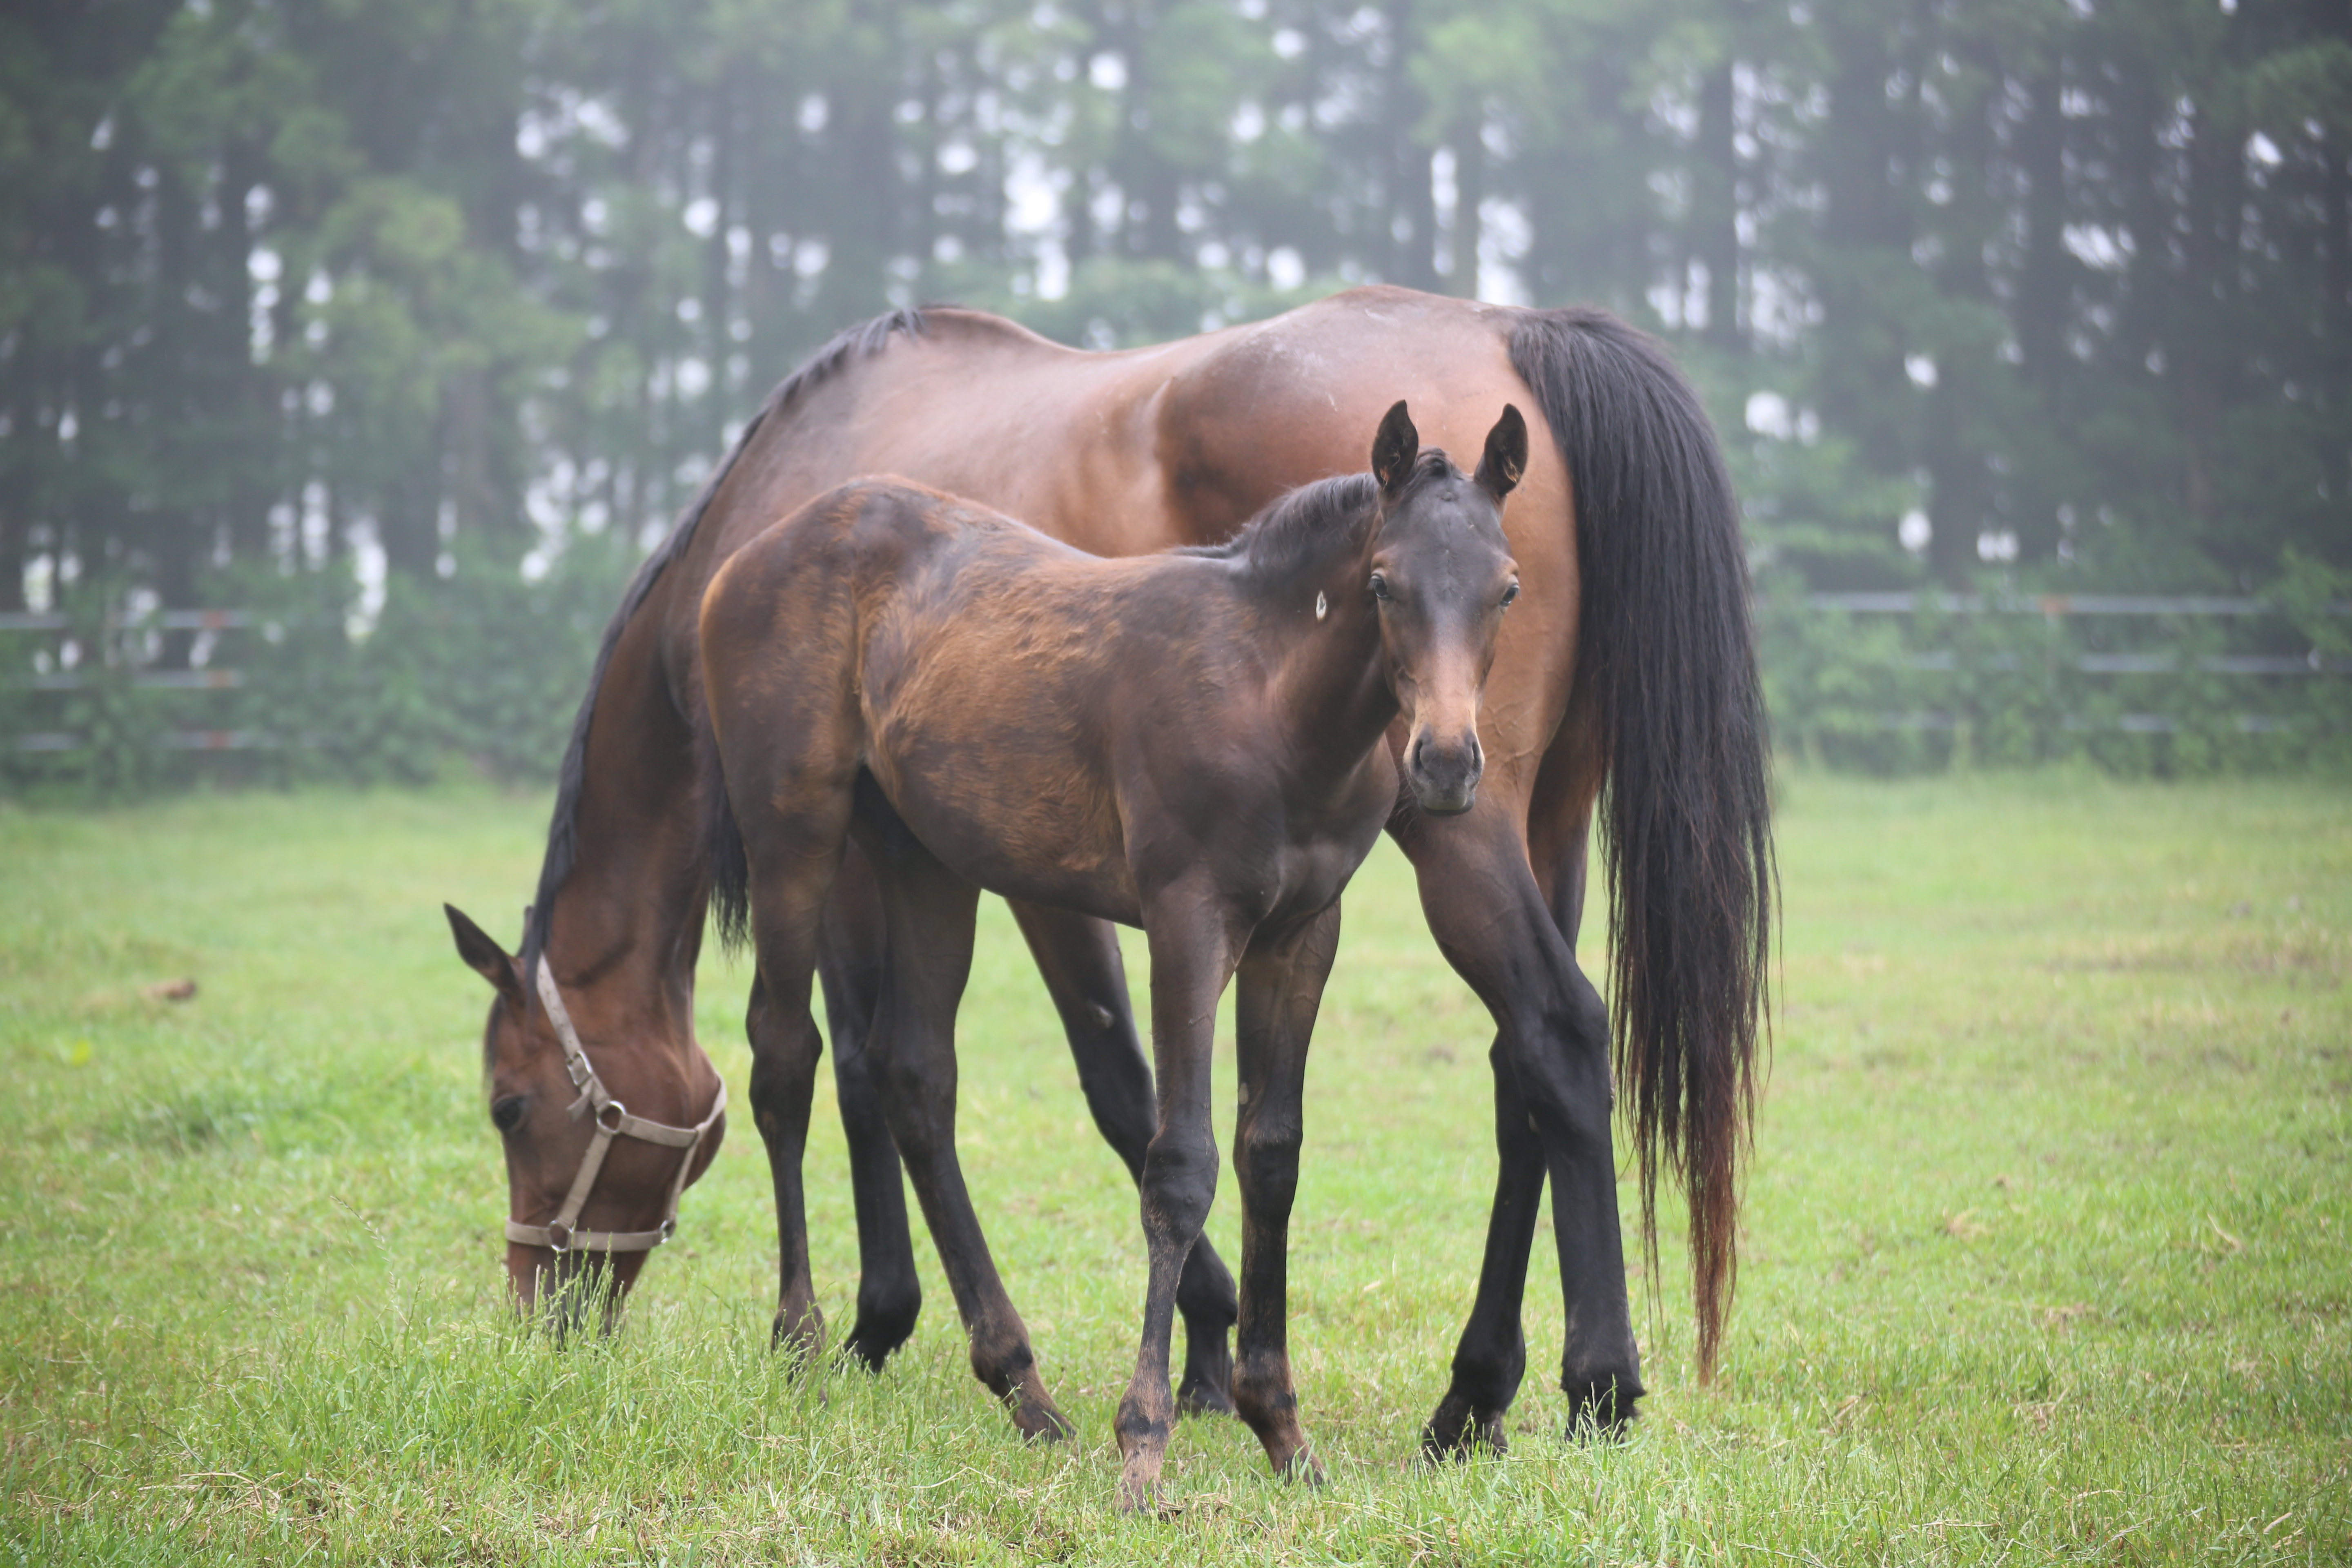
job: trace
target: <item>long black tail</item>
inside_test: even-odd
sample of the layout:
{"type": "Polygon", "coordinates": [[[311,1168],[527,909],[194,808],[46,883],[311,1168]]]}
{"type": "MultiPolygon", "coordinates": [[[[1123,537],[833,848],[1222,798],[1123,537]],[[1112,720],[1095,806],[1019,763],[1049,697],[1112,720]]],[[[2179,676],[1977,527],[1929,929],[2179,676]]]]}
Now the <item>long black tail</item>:
{"type": "Polygon", "coordinates": [[[1717,439],[1696,394],[1656,342],[1602,311],[1525,311],[1512,331],[1510,357],[1551,424],[1572,481],[1582,588],[1578,682],[1595,708],[1608,773],[1601,816],[1610,886],[1611,984],[1615,1067],[1641,1160],[1645,1245],[1654,1268],[1657,1170],[1671,1163],[1688,1197],[1701,1376],[1711,1377],[1737,1271],[1738,1163],[1750,1143],[1759,1031],[1769,1031],[1768,963],[1777,886],[1770,831],[1768,725],[1756,663],[1738,507],[1717,439]]]}

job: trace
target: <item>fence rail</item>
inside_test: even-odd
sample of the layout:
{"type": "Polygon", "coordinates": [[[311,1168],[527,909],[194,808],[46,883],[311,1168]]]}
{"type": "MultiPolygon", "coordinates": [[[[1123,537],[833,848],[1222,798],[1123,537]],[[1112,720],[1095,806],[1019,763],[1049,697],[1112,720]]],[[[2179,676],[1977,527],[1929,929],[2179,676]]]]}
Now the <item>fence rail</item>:
{"type": "MultiPolygon", "coordinates": [[[[2028,676],[2035,672],[2126,678],[2216,676],[2249,682],[2244,690],[2321,692],[2311,678],[2352,676],[2352,659],[2335,652],[2233,652],[2000,647],[1887,647],[1882,643],[1867,655],[1847,654],[1848,668],[1958,677],[2028,676]]],[[[34,718],[21,704],[39,694],[87,692],[106,686],[155,693],[247,690],[254,672],[228,667],[142,668],[147,634],[256,632],[278,645],[285,630],[306,625],[341,624],[331,617],[230,608],[158,609],[108,616],[98,628],[100,648],[83,648],[71,668],[44,656],[42,668],[0,675],[0,698],[20,692],[17,723],[34,718]]],[[[1832,616],[2040,616],[2054,624],[2070,617],[2223,618],[2241,623],[2287,613],[2276,601],[2252,595],[2034,595],[1901,591],[1809,593],[1798,603],[1825,622],[1832,616]]],[[[2289,713],[2213,712],[2209,696],[2202,719],[2190,723],[2167,712],[2099,710],[2105,702],[2075,689],[2092,713],[2043,711],[2037,722],[2061,731],[2165,735],[2200,726],[2251,735],[2278,734],[2316,724],[2320,734],[2340,727],[2333,700],[2287,700],[2289,713]]],[[[286,733],[252,723],[274,715],[230,706],[209,714],[226,722],[211,727],[155,728],[162,712],[152,710],[127,743],[154,751],[187,753],[308,751],[338,743],[309,729],[286,733]]],[[[1969,719],[1944,709],[1943,683],[1885,688],[1874,712],[1845,702],[1835,722],[1849,729],[1942,732],[1968,730],[1969,719]]],[[[47,727],[0,731],[0,753],[74,753],[100,743],[82,730],[58,725],[56,713],[47,727]]],[[[46,611],[0,612],[0,632],[62,637],[78,629],[72,616],[46,611]]],[[[2352,601],[2321,606],[2328,616],[2352,616],[2352,601]]],[[[2175,700],[2144,690],[2134,708],[2175,700]]],[[[247,656],[263,666],[274,656],[257,647],[247,656]]],[[[206,717],[200,708],[174,718],[206,717]]]]}
{"type": "Polygon", "coordinates": [[[2265,595],[1963,593],[1937,591],[1814,592],[1766,604],[1767,676],[1775,684],[1775,723],[1808,748],[1843,746],[1851,758],[1895,756],[1867,738],[1908,734],[1948,737],[1955,757],[1974,754],[1988,742],[2007,758],[2116,752],[2098,737],[2165,737],[2209,760],[2219,746],[2244,757],[2336,754],[2352,735],[2352,702],[2337,682],[2352,671],[2352,642],[2332,624],[2352,613],[2339,588],[2318,603],[2265,595]]]}
{"type": "MultiPolygon", "coordinates": [[[[2188,671],[2242,676],[2301,676],[2352,673],[2352,658],[2326,658],[2315,650],[2303,656],[2241,655],[2206,655],[2185,660],[2176,655],[2158,653],[2084,653],[2068,661],[2074,669],[2093,674],[2177,674],[2188,671]]],[[[1906,655],[1905,668],[1927,671],[1956,671],[1963,668],[1956,652],[1942,650],[1906,655]]],[[[2027,667],[2025,659],[2016,654],[1995,654],[1979,660],[1978,668],[2011,672],[2027,667]]]]}
{"type": "MultiPolygon", "coordinates": [[[[1913,614],[1928,605],[1948,614],[2037,614],[2053,618],[2073,615],[2109,616],[2261,616],[2280,614],[2283,607],[2271,601],[2252,596],[2200,595],[1991,595],[1945,592],[1903,591],[1895,592],[1816,592],[1805,595],[1809,608],[1867,614],[1913,614]]],[[[2352,601],[2327,604],[2326,613],[2332,616],[2352,615],[2352,601]]]]}
{"type": "MultiPolygon", "coordinates": [[[[156,750],[195,752],[278,750],[293,747],[316,747],[323,742],[317,736],[284,737],[268,731],[250,730],[168,730],[158,732],[149,742],[156,750]]],[[[55,753],[79,751],[89,743],[86,737],[68,731],[29,731],[15,736],[14,748],[19,752],[55,753]]]]}
{"type": "MultiPolygon", "coordinates": [[[[243,629],[287,623],[287,618],[242,610],[194,609],[190,610],[158,610],[146,615],[121,617],[110,623],[119,628],[207,631],[243,629]]],[[[0,631],[60,632],[71,629],[70,618],[58,612],[0,612],[0,631]]]]}

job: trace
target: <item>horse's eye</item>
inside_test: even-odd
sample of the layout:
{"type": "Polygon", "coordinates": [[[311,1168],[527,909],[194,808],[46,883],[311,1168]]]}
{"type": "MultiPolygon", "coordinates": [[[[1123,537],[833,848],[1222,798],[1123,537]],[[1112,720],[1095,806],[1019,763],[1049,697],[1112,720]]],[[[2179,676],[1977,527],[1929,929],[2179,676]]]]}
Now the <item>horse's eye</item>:
{"type": "Polygon", "coordinates": [[[1507,608],[1514,603],[1520,592],[1519,584],[1515,582],[1507,586],[1501,599],[1501,607],[1507,608]]]}
{"type": "Polygon", "coordinates": [[[1370,590],[1375,599],[1383,602],[1389,601],[1391,597],[1389,587],[1384,576],[1376,572],[1370,578],[1370,590]]]}
{"type": "Polygon", "coordinates": [[[514,1096],[498,1100],[491,1108],[491,1117],[495,1125],[501,1134],[510,1134],[522,1119],[526,1108],[523,1097],[514,1096]]]}

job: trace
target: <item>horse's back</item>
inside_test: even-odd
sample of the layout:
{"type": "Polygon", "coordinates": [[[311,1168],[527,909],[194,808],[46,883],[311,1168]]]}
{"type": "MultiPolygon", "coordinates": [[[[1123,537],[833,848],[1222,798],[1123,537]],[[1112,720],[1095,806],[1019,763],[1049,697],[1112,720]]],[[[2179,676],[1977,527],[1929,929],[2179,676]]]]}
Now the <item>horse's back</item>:
{"type": "MultiPolygon", "coordinates": [[[[1538,406],[1509,362],[1513,310],[1377,286],[1350,290],[1267,321],[1148,349],[1105,353],[1066,349],[999,317],[952,309],[925,312],[920,331],[898,334],[809,388],[758,437],[723,488],[680,591],[691,596],[729,555],[803,502],[859,475],[887,473],[995,509],[1093,554],[1122,556],[1223,540],[1287,489],[1366,466],[1368,432],[1397,398],[1408,400],[1425,440],[1462,458],[1475,452],[1506,401],[1516,404],[1531,422],[1529,469],[1504,512],[1525,592],[1499,646],[1494,689],[1510,694],[1482,727],[1492,786],[1524,799],[1566,710],[1572,679],[1579,587],[1569,479],[1538,406]]],[[[673,621],[675,656],[691,657],[690,596],[673,621]]]]}

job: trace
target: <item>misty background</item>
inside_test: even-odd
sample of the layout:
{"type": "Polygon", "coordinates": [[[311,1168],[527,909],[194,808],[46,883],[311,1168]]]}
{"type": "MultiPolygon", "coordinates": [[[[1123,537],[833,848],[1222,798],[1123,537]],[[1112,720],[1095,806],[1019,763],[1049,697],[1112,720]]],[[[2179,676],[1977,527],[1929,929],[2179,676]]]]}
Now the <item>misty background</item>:
{"type": "Polygon", "coordinates": [[[1600,303],[1664,336],[1708,397],[1746,505],[1781,737],[1811,755],[1879,767],[2088,754],[2123,771],[2341,761],[2352,473],[2352,0],[1131,0],[1131,4],[128,0],[20,0],[0,17],[0,616],[11,616],[0,729],[35,737],[0,772],[16,782],[168,775],[149,749],[285,752],[272,768],[394,769],[412,742],[525,776],[550,769],[617,585],[777,379],[836,329],[891,306],[946,300],[1001,310],[1076,345],[1139,344],[1269,314],[1355,281],[1380,280],[1515,303],[1600,303]],[[2180,611],[2101,621],[2018,609],[2046,594],[2172,595],[2180,611]],[[1891,619],[1822,595],[1929,589],[1891,619]],[[163,611],[210,605],[255,607],[210,627],[163,611]]]}

